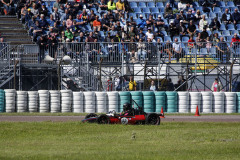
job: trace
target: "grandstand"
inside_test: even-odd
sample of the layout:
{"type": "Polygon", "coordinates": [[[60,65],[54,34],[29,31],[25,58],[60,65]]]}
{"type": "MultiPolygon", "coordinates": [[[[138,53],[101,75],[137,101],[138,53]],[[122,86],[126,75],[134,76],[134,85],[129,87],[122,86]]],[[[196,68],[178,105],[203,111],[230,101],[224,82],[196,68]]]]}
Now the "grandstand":
{"type": "Polygon", "coordinates": [[[141,90],[147,90],[148,79],[156,79],[160,85],[162,80],[172,79],[175,84],[180,76],[184,76],[188,85],[188,90],[210,90],[210,85],[216,76],[224,83],[224,90],[231,90],[233,85],[239,81],[240,68],[239,63],[240,48],[239,44],[240,18],[239,8],[240,2],[207,0],[191,1],[182,0],[178,1],[137,1],[133,0],[115,1],[76,0],[72,1],[62,0],[51,1],[35,0],[28,3],[23,0],[16,1],[8,7],[4,4],[9,1],[3,0],[0,5],[1,9],[0,23],[1,43],[1,57],[0,88],[15,88],[21,90],[56,89],[69,88],[69,83],[74,82],[75,87],[82,90],[107,90],[107,81],[109,76],[113,77],[119,75],[126,77],[133,75],[138,82],[141,90]],[[71,64],[64,61],[68,55],[71,59],[71,64]]]}

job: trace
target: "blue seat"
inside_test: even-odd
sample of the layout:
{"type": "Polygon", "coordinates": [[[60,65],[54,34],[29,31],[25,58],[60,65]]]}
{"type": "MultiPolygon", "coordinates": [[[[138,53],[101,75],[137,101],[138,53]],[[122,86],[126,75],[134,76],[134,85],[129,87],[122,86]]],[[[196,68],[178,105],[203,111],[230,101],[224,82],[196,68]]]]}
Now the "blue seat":
{"type": "Polygon", "coordinates": [[[164,8],[164,6],[162,2],[157,2],[156,6],[159,8],[164,8]]]}
{"type": "Polygon", "coordinates": [[[134,12],[137,14],[141,14],[142,12],[140,8],[134,8],[134,12]]]}
{"type": "Polygon", "coordinates": [[[160,12],[163,13],[164,13],[164,8],[160,8],[160,12]]]}
{"type": "Polygon", "coordinates": [[[133,19],[137,19],[137,17],[136,13],[129,13],[129,17],[131,17],[132,15],[133,19]]]}
{"type": "Polygon", "coordinates": [[[216,54],[216,47],[211,46],[213,47],[210,49],[210,54],[214,56],[215,58],[216,54]]]}
{"type": "Polygon", "coordinates": [[[231,35],[235,35],[233,34],[237,33],[237,35],[239,35],[239,31],[237,30],[233,30],[232,32],[231,30],[231,35]]]}
{"type": "Polygon", "coordinates": [[[235,30],[235,28],[233,24],[229,24],[228,23],[227,28],[229,31],[235,30]]]}
{"type": "Polygon", "coordinates": [[[212,33],[209,29],[207,32],[209,37],[210,35],[211,37],[212,33]]]}
{"type": "Polygon", "coordinates": [[[203,10],[201,6],[200,5],[199,7],[195,7],[196,11],[199,10],[202,14],[203,10]]]}
{"type": "Polygon", "coordinates": [[[154,8],[155,7],[155,3],[153,2],[148,2],[147,5],[149,8],[154,8]]]}
{"type": "Polygon", "coordinates": [[[131,9],[132,8],[138,8],[137,3],[135,2],[130,2],[131,9]]]}
{"type": "Polygon", "coordinates": [[[200,55],[207,55],[208,53],[207,49],[205,48],[201,48],[200,51],[200,55]]]}
{"type": "Polygon", "coordinates": [[[227,42],[231,42],[232,38],[232,36],[225,36],[226,43],[227,42]]]}
{"type": "Polygon", "coordinates": [[[228,1],[227,4],[228,7],[235,7],[235,3],[234,5],[233,1],[228,1]]]}
{"type": "Polygon", "coordinates": [[[143,13],[145,13],[150,14],[151,12],[149,8],[143,8],[143,13]]]}
{"type": "Polygon", "coordinates": [[[184,47],[186,48],[183,48],[183,50],[185,54],[189,54],[189,50],[188,47],[184,47]]]}
{"type": "Polygon", "coordinates": [[[240,48],[237,48],[235,52],[236,55],[240,55],[240,48]]]}
{"type": "Polygon", "coordinates": [[[161,32],[164,36],[168,36],[167,32],[165,31],[161,31],[161,32]]]}
{"type": "Polygon", "coordinates": [[[93,10],[95,14],[98,13],[96,9],[97,8],[92,8],[89,10],[93,10]]]}
{"type": "Polygon", "coordinates": [[[219,30],[223,31],[226,30],[225,24],[222,23],[220,26],[219,30]]]}
{"type": "Polygon", "coordinates": [[[221,8],[226,6],[225,3],[226,2],[221,1],[217,1],[217,6],[221,7],[221,8]]]}
{"type": "Polygon", "coordinates": [[[155,14],[159,14],[159,11],[157,7],[153,8],[152,9],[152,13],[155,14]]]}
{"type": "Polygon", "coordinates": [[[214,13],[218,13],[222,12],[220,7],[214,7],[213,11],[214,13]]]}
{"type": "Polygon", "coordinates": [[[179,43],[180,41],[181,43],[181,40],[179,36],[174,36],[172,40],[174,42],[175,42],[175,38],[177,38],[179,43]]]}
{"type": "Polygon", "coordinates": [[[160,39],[160,42],[164,42],[163,41],[162,37],[158,37],[155,39],[160,39]]]}
{"type": "Polygon", "coordinates": [[[142,8],[146,8],[147,7],[145,2],[139,2],[139,6],[138,7],[142,8]]]}
{"type": "Polygon", "coordinates": [[[222,35],[220,31],[216,30],[213,32],[213,34],[218,33],[219,37],[220,36],[222,35]]]}
{"type": "Polygon", "coordinates": [[[198,2],[193,2],[192,4],[194,8],[199,7],[199,6],[198,2]]]}
{"type": "Polygon", "coordinates": [[[230,36],[230,34],[229,30],[224,30],[222,33],[223,36],[230,36]]]}
{"type": "Polygon", "coordinates": [[[188,42],[189,38],[188,36],[183,36],[182,38],[182,42],[188,42]]]}
{"type": "Polygon", "coordinates": [[[170,36],[165,36],[164,38],[164,42],[167,42],[169,40],[171,43],[172,41],[170,36]]]}
{"type": "Polygon", "coordinates": [[[210,12],[209,14],[209,18],[214,19],[216,17],[216,13],[210,12]]]}
{"type": "Polygon", "coordinates": [[[88,25],[86,25],[87,30],[90,32],[92,31],[91,27],[88,23],[88,25]]]}
{"type": "Polygon", "coordinates": [[[240,24],[237,24],[236,27],[237,30],[240,30],[240,24]]]}
{"type": "Polygon", "coordinates": [[[137,14],[138,19],[139,18],[141,14],[142,15],[144,20],[145,18],[146,20],[146,15],[142,13],[140,14],[137,14]]]}
{"type": "Polygon", "coordinates": [[[229,7],[222,7],[222,13],[224,13],[226,9],[229,9],[229,7]]]}

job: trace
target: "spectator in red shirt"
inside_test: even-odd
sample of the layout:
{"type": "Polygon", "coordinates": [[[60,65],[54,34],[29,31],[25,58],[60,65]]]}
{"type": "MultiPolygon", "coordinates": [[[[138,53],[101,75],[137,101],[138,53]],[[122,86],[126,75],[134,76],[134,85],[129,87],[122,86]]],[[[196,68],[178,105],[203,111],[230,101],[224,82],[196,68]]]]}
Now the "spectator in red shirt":
{"type": "Polygon", "coordinates": [[[99,16],[96,16],[96,18],[93,22],[93,27],[97,29],[97,31],[100,31],[101,29],[101,22],[99,20],[99,16]]]}
{"type": "Polygon", "coordinates": [[[194,47],[195,40],[193,39],[193,35],[191,35],[189,40],[188,41],[189,52],[191,52],[193,47],[194,47]]]}
{"type": "Polygon", "coordinates": [[[238,33],[235,33],[233,38],[232,39],[231,45],[233,48],[234,49],[238,48],[239,47],[240,39],[237,34],[238,33]]]}

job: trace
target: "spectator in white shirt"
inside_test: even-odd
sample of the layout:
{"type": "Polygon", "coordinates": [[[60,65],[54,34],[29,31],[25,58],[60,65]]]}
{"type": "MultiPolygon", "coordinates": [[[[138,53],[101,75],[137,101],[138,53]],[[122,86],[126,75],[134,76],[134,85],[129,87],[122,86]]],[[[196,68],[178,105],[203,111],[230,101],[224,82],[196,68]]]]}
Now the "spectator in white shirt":
{"type": "Polygon", "coordinates": [[[178,63],[179,61],[179,59],[183,57],[182,51],[181,44],[179,43],[177,38],[175,38],[173,45],[173,51],[175,56],[177,60],[178,63]]]}
{"type": "Polygon", "coordinates": [[[205,17],[205,15],[202,15],[202,18],[199,22],[199,30],[203,31],[203,28],[206,27],[207,27],[208,23],[208,22],[205,17]]]}
{"type": "Polygon", "coordinates": [[[148,32],[146,34],[147,39],[149,39],[153,40],[154,36],[155,35],[151,32],[151,28],[148,28],[148,32]]]}

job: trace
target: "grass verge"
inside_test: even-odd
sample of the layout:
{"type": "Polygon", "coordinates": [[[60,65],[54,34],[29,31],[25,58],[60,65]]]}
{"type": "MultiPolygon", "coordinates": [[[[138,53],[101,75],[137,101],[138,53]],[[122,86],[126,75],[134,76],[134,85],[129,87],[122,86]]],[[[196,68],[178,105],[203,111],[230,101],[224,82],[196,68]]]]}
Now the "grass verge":
{"type": "Polygon", "coordinates": [[[0,159],[76,159],[141,159],[211,159],[239,159],[240,155],[240,123],[206,123],[202,122],[194,123],[173,122],[163,123],[159,126],[135,125],[101,125],[76,122],[16,122],[0,122],[0,159]]]}

